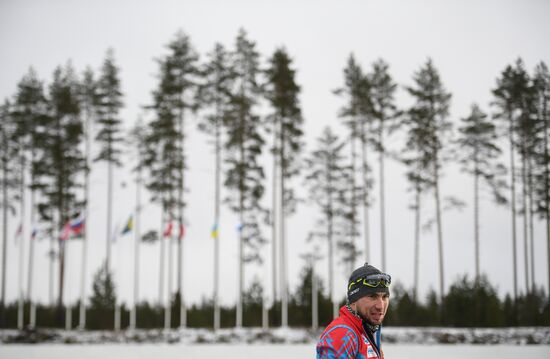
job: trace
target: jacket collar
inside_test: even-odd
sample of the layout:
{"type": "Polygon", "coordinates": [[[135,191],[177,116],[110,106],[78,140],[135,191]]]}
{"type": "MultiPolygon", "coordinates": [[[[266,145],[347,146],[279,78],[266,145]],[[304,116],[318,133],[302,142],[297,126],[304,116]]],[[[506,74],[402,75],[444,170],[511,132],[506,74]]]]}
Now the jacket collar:
{"type": "Polygon", "coordinates": [[[355,329],[359,332],[365,332],[364,328],[363,327],[363,322],[361,318],[357,316],[350,312],[350,311],[345,305],[340,308],[340,315],[353,325],[354,329],[355,329]]]}
{"type": "Polygon", "coordinates": [[[357,312],[353,311],[349,305],[344,305],[340,310],[340,315],[346,315],[344,316],[353,323],[356,328],[360,331],[371,332],[368,334],[373,334],[380,329],[380,325],[373,325],[365,321],[359,316],[357,312]]]}

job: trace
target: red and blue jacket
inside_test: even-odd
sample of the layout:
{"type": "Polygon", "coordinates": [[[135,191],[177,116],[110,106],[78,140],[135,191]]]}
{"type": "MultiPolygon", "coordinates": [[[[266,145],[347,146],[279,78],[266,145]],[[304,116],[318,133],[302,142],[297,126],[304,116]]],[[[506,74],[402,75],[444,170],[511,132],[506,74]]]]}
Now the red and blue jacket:
{"type": "Polygon", "coordinates": [[[373,334],[367,332],[364,327],[362,320],[354,315],[344,306],[340,310],[340,315],[329,324],[321,336],[316,348],[317,354],[317,359],[384,359],[380,344],[380,328],[373,334]]]}

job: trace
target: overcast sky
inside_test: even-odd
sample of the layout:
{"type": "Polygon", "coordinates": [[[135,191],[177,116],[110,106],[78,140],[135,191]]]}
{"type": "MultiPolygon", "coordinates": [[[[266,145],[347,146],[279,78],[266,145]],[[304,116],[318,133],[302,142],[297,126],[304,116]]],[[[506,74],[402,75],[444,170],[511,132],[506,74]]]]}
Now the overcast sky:
{"type": "MultiPolygon", "coordinates": [[[[157,67],[154,59],[167,54],[165,46],[181,28],[188,35],[203,59],[217,41],[232,49],[239,28],[244,28],[261,53],[263,65],[276,48],[284,46],[293,59],[301,92],[307,150],[311,150],[323,126],[330,125],[343,135],[344,131],[337,114],[342,102],[331,92],[343,84],[343,69],[351,52],[366,71],[376,59],[382,58],[390,64],[391,75],[399,85],[397,106],[404,108],[411,101],[402,86],[412,85],[412,75],[430,57],[440,73],[444,86],[453,94],[450,117],[455,122],[467,115],[471,104],[476,101],[485,112],[490,112],[491,90],[504,67],[521,57],[530,73],[539,61],[549,62],[550,2],[542,0],[517,1],[489,0],[426,1],[354,0],[324,1],[255,0],[227,1],[151,1],[1,0],[0,6],[0,99],[13,97],[18,82],[31,66],[48,85],[55,67],[70,60],[80,74],[89,65],[95,70],[99,68],[109,47],[114,48],[116,63],[120,67],[125,106],[121,113],[126,129],[134,123],[143,105],[150,103],[157,67]]],[[[187,215],[188,229],[185,243],[184,284],[188,301],[195,302],[212,294],[213,243],[209,235],[213,220],[213,171],[211,150],[204,136],[198,133],[195,119],[188,121],[189,193],[187,215]]],[[[444,169],[445,177],[441,185],[443,196],[457,195],[469,205],[460,212],[445,212],[443,219],[445,282],[449,284],[463,274],[474,275],[473,247],[472,180],[452,165],[444,169]]],[[[387,166],[386,189],[388,259],[386,271],[409,288],[413,282],[413,212],[408,209],[410,201],[402,165],[391,161],[387,166]]],[[[512,264],[510,216],[508,209],[493,207],[486,196],[481,211],[481,266],[501,295],[512,290],[512,264]]],[[[105,255],[105,207],[106,187],[105,164],[95,164],[92,173],[91,214],[88,223],[91,233],[87,280],[90,288],[92,274],[97,270],[105,255]]],[[[221,297],[225,304],[235,303],[237,278],[236,218],[225,208],[220,228],[222,252],[221,297]]],[[[305,240],[317,214],[313,208],[303,205],[288,222],[289,284],[294,289],[303,261],[299,256],[307,251],[305,240]]],[[[133,250],[132,237],[119,239],[114,249],[115,269],[123,300],[131,302],[133,250]]],[[[435,231],[422,233],[421,245],[420,293],[437,287],[438,276],[435,231]]],[[[156,300],[158,296],[158,246],[143,245],[140,299],[156,300]]],[[[125,221],[134,206],[134,186],[127,170],[118,170],[116,174],[115,221],[125,221]]],[[[34,297],[44,302],[48,299],[47,240],[37,243],[34,297]]],[[[547,267],[545,230],[537,221],[535,235],[535,281],[547,289],[547,267]]],[[[379,212],[377,167],[374,163],[375,202],[371,210],[372,264],[380,267],[379,212]]],[[[79,293],[80,263],[80,243],[70,243],[68,298],[73,302],[79,293]]],[[[9,238],[8,301],[17,296],[17,248],[9,238]]],[[[161,213],[156,205],[149,204],[144,209],[142,230],[158,228],[161,213]]],[[[518,230],[519,288],[524,291],[523,237],[518,230]]],[[[339,299],[344,296],[347,277],[344,267],[337,267],[337,291],[339,299]]],[[[247,267],[246,280],[269,273],[257,267],[247,267]]],[[[426,196],[425,220],[433,216],[432,198],[426,196]]],[[[12,236],[20,220],[10,216],[8,233],[12,236]]],[[[327,264],[322,260],[317,266],[326,282],[327,264]]],[[[404,145],[395,137],[389,146],[398,151],[404,145]]],[[[307,195],[301,183],[298,192],[303,198],[307,195]]],[[[271,169],[271,163],[266,156],[264,166],[271,169]]],[[[271,289],[269,274],[263,282],[271,289]]],[[[268,245],[264,253],[270,267],[268,245]]],[[[269,205],[270,194],[268,190],[264,204],[269,205]]],[[[263,232],[269,238],[269,227],[263,232]]]]}

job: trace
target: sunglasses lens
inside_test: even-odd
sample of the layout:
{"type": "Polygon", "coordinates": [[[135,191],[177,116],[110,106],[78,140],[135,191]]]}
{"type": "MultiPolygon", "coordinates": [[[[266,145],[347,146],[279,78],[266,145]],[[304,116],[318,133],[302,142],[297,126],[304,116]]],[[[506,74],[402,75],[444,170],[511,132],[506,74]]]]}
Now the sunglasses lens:
{"type": "Polygon", "coordinates": [[[373,287],[375,287],[379,285],[380,281],[379,279],[366,279],[365,282],[366,285],[373,287]]]}
{"type": "Polygon", "coordinates": [[[363,280],[363,284],[368,286],[371,287],[375,287],[382,286],[389,287],[391,283],[391,279],[392,278],[387,275],[375,275],[366,278],[363,280]]]}

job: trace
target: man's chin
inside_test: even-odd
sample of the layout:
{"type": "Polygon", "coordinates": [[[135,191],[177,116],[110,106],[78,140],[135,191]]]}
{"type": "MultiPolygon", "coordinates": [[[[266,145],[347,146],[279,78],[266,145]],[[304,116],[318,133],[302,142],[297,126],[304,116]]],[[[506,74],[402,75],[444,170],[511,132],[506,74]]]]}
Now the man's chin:
{"type": "Polygon", "coordinates": [[[382,315],[371,315],[369,319],[370,322],[375,325],[380,325],[382,322],[384,318],[384,316],[382,315]]]}

